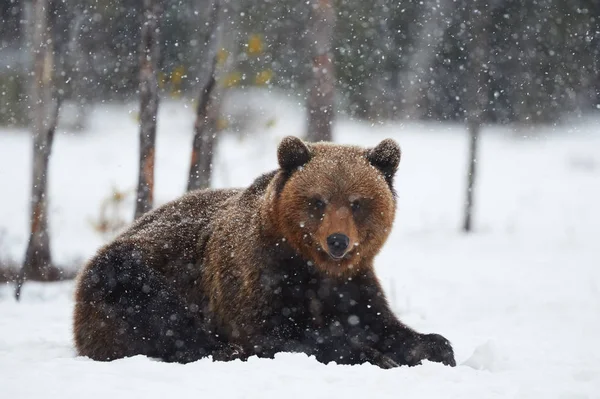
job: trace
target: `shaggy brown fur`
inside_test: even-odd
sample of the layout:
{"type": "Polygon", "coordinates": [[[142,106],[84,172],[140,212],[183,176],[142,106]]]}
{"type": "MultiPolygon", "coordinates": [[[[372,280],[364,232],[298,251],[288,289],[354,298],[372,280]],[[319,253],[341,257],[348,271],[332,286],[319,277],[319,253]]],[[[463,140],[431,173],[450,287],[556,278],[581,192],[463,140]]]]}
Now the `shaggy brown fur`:
{"type": "Polygon", "coordinates": [[[420,334],[403,325],[391,311],[373,269],[373,259],[384,243],[392,227],[395,210],[393,178],[400,159],[400,148],[390,139],[371,149],[322,143],[306,144],[292,136],[283,140],[278,149],[279,169],[260,177],[246,190],[208,190],[192,192],[147,214],[113,242],[101,249],[82,271],[78,282],[74,323],[75,341],[79,353],[101,361],[142,354],[170,361],[187,362],[211,355],[216,359],[226,360],[254,355],[269,357],[280,351],[294,351],[314,355],[319,361],[352,364],[370,362],[386,368],[401,365],[414,365],[425,359],[455,365],[453,352],[448,340],[436,334],[420,334]]]}

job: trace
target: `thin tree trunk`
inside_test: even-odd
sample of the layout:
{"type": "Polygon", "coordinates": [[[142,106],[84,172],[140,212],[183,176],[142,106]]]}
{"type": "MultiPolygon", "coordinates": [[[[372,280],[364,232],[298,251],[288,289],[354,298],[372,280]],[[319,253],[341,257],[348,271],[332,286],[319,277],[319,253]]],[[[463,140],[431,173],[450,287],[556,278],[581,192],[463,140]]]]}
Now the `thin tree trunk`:
{"type": "Polygon", "coordinates": [[[158,0],[143,0],[143,22],[141,34],[140,59],[140,101],[141,105],[140,114],[140,151],[136,208],[134,219],[138,218],[151,209],[153,205],[155,145],[158,104],[158,81],[157,77],[159,56],[160,39],[159,22],[162,12],[162,2],[158,0]]]}
{"type": "Polygon", "coordinates": [[[467,127],[469,134],[469,156],[467,182],[467,188],[464,215],[463,231],[468,232],[472,231],[472,225],[474,201],[474,191],[476,179],[478,156],[478,143],[484,115],[488,102],[488,84],[489,76],[488,72],[489,40],[487,29],[488,15],[488,7],[483,0],[473,0],[469,8],[469,30],[468,45],[470,61],[469,65],[471,78],[468,83],[467,110],[467,127]]]}
{"type": "Polygon", "coordinates": [[[332,128],[334,116],[334,94],[335,76],[333,62],[332,44],[335,21],[335,12],[332,0],[311,0],[312,9],[308,30],[313,48],[312,75],[307,99],[308,127],[306,139],[311,142],[332,140],[332,128]]]}
{"type": "Polygon", "coordinates": [[[420,31],[416,36],[414,45],[415,51],[410,55],[406,72],[402,76],[400,88],[404,93],[405,104],[403,108],[405,116],[411,119],[418,119],[422,117],[425,111],[421,107],[424,96],[423,91],[427,84],[430,68],[434,61],[439,47],[443,43],[445,32],[451,24],[449,17],[454,6],[454,2],[450,0],[430,0],[423,6],[424,14],[421,18],[422,22],[420,31]]]}
{"type": "Polygon", "coordinates": [[[368,106],[366,114],[369,120],[374,121],[378,121],[390,119],[394,116],[396,104],[394,97],[398,92],[392,88],[392,72],[395,68],[393,59],[397,56],[399,52],[393,36],[395,29],[390,27],[391,22],[387,16],[389,13],[388,0],[375,0],[373,3],[373,16],[376,22],[374,27],[376,34],[380,39],[381,52],[379,62],[379,71],[368,78],[365,83],[365,89],[362,91],[367,100],[368,106]]]}
{"type": "Polygon", "coordinates": [[[216,76],[217,70],[217,60],[218,46],[221,41],[221,23],[222,17],[220,0],[215,0],[212,5],[212,11],[208,19],[209,27],[207,36],[204,41],[204,48],[203,55],[199,62],[209,67],[203,68],[201,76],[204,83],[201,88],[197,105],[190,169],[188,179],[187,191],[209,188],[211,184],[213,154],[216,138],[217,123],[220,105],[219,99],[222,94],[217,88],[216,76]]]}
{"type": "Polygon", "coordinates": [[[48,22],[48,15],[49,5],[47,0],[34,0],[28,16],[33,20],[33,29],[32,33],[33,69],[31,93],[31,116],[33,135],[33,154],[32,185],[30,209],[30,236],[22,267],[17,278],[15,297],[19,300],[22,286],[26,278],[41,281],[56,280],[60,278],[60,272],[52,266],[48,225],[47,202],[47,188],[48,166],[60,106],[59,99],[54,97],[52,77],[54,61],[53,56],[53,45],[48,22]]]}
{"type": "Polygon", "coordinates": [[[479,136],[481,128],[480,124],[473,121],[468,121],[467,125],[469,136],[469,157],[467,181],[467,187],[463,228],[464,232],[470,232],[472,228],[473,203],[474,201],[473,192],[475,184],[477,160],[477,153],[479,136]]]}
{"type": "Polygon", "coordinates": [[[85,17],[83,6],[79,2],[74,4],[75,11],[70,26],[70,33],[68,45],[72,90],[74,100],[76,107],[75,121],[73,127],[76,131],[80,131],[85,128],[87,116],[87,93],[85,89],[85,82],[86,76],[90,69],[88,57],[83,50],[81,42],[82,38],[81,30],[85,17]]]}
{"type": "Polygon", "coordinates": [[[213,153],[216,130],[215,115],[216,111],[215,106],[214,90],[216,83],[214,77],[211,77],[207,85],[202,91],[197,107],[196,118],[194,126],[194,136],[192,148],[191,164],[188,181],[187,191],[209,188],[211,183],[213,153]]]}

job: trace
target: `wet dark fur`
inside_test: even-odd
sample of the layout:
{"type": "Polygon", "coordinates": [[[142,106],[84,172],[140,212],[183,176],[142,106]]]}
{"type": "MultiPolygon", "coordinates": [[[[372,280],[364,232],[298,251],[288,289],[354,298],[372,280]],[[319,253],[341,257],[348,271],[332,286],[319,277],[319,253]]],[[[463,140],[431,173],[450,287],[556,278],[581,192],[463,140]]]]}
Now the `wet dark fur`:
{"type": "MultiPolygon", "coordinates": [[[[246,190],[209,190],[192,192],[145,215],[117,239],[100,250],[81,272],[77,286],[74,325],[75,342],[79,354],[98,360],[109,360],[140,354],[168,361],[189,362],[211,355],[214,359],[225,360],[252,356],[270,357],[281,351],[305,352],[326,363],[332,361],[343,364],[373,363],[385,368],[400,365],[414,365],[425,359],[455,365],[452,348],[446,339],[436,334],[422,335],[403,325],[391,311],[372,268],[372,257],[364,258],[352,274],[333,275],[299,253],[265,217],[272,211],[268,198],[280,196],[297,163],[306,163],[305,154],[301,153],[286,168],[262,175],[246,190]]],[[[393,173],[380,158],[382,165],[375,165],[381,172],[391,196],[393,173]]]]}

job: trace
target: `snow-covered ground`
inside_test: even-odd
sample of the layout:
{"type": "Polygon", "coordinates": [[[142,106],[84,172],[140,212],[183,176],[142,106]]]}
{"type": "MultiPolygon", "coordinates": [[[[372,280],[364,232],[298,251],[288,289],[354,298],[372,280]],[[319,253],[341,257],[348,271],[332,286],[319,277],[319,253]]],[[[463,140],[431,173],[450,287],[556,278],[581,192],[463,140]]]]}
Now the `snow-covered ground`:
{"type": "MultiPolygon", "coordinates": [[[[373,145],[387,136],[398,140],[404,150],[397,181],[399,208],[394,232],[377,261],[377,269],[395,311],[407,323],[420,331],[442,333],[454,343],[458,365],[455,369],[428,362],[420,367],[383,370],[370,366],[324,366],[301,354],[282,354],[274,360],[251,359],[247,362],[216,363],[206,360],[187,365],[167,364],[138,357],[103,364],[75,356],[71,338],[72,283],[25,285],[22,303],[14,303],[11,286],[0,287],[0,393],[6,398],[157,397],[211,397],[278,398],[286,397],[551,398],[600,398],[600,135],[597,118],[519,132],[503,128],[487,129],[481,142],[474,234],[467,236],[459,232],[465,181],[467,138],[462,126],[449,124],[394,124],[375,126],[340,120],[334,133],[337,142],[373,145]]],[[[74,265],[92,254],[106,240],[91,227],[113,186],[128,191],[136,184],[137,136],[137,105],[103,106],[94,110],[88,130],[81,134],[58,132],[50,166],[50,219],[53,255],[58,264],[74,265]]],[[[236,107],[264,108],[240,134],[224,133],[216,153],[215,187],[247,185],[255,176],[276,166],[275,148],[281,136],[303,133],[303,114],[289,98],[270,99],[256,95],[237,98],[236,107]]],[[[2,255],[20,259],[25,251],[31,140],[24,132],[0,130],[0,227],[2,255]]],[[[159,117],[156,171],[156,197],[161,203],[183,193],[189,161],[193,110],[182,103],[164,102],[159,117]]],[[[120,214],[127,220],[134,212],[130,196],[120,214]]]]}

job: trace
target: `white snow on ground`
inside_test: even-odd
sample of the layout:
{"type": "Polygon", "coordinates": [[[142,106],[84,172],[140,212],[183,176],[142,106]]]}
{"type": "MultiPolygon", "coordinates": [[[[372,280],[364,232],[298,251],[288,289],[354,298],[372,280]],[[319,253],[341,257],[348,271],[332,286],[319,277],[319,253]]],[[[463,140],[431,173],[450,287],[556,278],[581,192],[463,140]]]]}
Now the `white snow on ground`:
{"type": "MultiPolygon", "coordinates": [[[[428,362],[419,367],[382,370],[369,365],[353,366],[322,365],[302,354],[283,354],[272,360],[251,358],[248,362],[214,363],[207,359],[188,365],[166,364],[138,356],[105,364],[75,356],[71,339],[72,283],[26,285],[21,304],[12,300],[12,287],[0,287],[0,391],[5,398],[157,397],[211,397],[278,398],[286,397],[551,398],[600,398],[600,155],[598,119],[571,121],[562,125],[516,132],[506,128],[487,129],[481,142],[474,235],[459,233],[465,180],[467,136],[459,124],[393,124],[377,126],[340,120],[335,129],[336,142],[370,145],[390,136],[402,145],[403,157],[397,179],[399,206],[395,229],[376,264],[391,303],[402,320],[420,331],[441,333],[453,342],[459,366],[451,368],[428,362]]],[[[54,258],[58,263],[70,264],[90,256],[104,241],[90,226],[112,185],[129,190],[135,186],[137,151],[136,104],[98,107],[93,113],[87,133],[58,133],[50,166],[50,220],[54,258]]],[[[216,154],[216,187],[248,185],[256,175],[276,167],[275,147],[282,136],[303,132],[303,113],[294,106],[295,99],[256,97],[239,100],[236,105],[264,109],[241,134],[225,133],[216,154]]],[[[25,252],[31,140],[24,132],[0,130],[0,230],[4,231],[1,253],[19,260],[25,252]]],[[[189,160],[193,111],[182,103],[164,102],[159,117],[156,190],[159,203],[167,201],[183,193],[189,160]]],[[[131,200],[122,214],[129,219],[133,209],[131,200]]]]}

